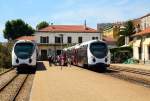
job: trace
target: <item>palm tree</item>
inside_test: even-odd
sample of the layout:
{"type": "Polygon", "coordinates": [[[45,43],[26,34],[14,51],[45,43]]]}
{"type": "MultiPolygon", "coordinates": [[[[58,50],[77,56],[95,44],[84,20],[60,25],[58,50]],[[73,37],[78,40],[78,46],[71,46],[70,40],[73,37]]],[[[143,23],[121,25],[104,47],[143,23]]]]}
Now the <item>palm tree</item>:
{"type": "Polygon", "coordinates": [[[135,32],[135,29],[133,25],[132,21],[127,21],[125,24],[125,26],[120,28],[120,32],[118,34],[119,36],[117,44],[118,46],[127,45],[129,40],[131,40],[131,34],[132,36],[135,32]]]}

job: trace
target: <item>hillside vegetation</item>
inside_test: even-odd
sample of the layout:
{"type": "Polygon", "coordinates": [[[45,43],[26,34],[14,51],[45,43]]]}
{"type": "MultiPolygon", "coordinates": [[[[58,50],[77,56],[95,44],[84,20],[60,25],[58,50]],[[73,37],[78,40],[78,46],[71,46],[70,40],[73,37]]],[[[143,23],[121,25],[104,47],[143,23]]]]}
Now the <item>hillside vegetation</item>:
{"type": "Polygon", "coordinates": [[[7,43],[4,45],[3,46],[1,42],[0,44],[0,68],[11,68],[11,56],[12,44],[8,43],[7,43]]]}

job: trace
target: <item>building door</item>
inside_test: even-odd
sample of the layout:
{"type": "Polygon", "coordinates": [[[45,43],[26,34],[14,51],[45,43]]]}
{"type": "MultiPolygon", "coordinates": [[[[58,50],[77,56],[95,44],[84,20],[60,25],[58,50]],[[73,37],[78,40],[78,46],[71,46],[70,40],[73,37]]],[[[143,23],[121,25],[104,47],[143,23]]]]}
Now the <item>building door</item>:
{"type": "Polygon", "coordinates": [[[57,54],[56,52],[57,55],[61,55],[61,50],[57,50],[57,54]]]}
{"type": "Polygon", "coordinates": [[[46,60],[47,58],[47,50],[41,50],[41,58],[42,60],[46,60]]]}

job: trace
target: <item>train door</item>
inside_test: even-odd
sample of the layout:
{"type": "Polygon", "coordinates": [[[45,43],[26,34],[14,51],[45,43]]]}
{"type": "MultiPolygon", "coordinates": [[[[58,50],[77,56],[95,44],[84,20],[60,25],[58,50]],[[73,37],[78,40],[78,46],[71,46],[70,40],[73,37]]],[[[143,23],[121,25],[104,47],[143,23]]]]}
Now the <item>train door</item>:
{"type": "Polygon", "coordinates": [[[47,58],[47,50],[41,50],[41,60],[46,60],[47,58]]]}
{"type": "Polygon", "coordinates": [[[88,64],[87,53],[87,46],[85,45],[83,46],[82,47],[78,49],[78,65],[81,66],[86,66],[88,64]]]}
{"type": "Polygon", "coordinates": [[[73,48],[72,53],[72,59],[73,61],[72,60],[74,66],[75,64],[75,50],[73,48]]]}

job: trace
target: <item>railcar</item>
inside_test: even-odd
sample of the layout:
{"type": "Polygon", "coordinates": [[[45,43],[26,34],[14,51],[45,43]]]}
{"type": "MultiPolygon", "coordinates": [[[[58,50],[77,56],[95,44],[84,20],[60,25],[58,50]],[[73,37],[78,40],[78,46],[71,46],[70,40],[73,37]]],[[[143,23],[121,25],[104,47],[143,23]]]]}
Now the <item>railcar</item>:
{"type": "Polygon", "coordinates": [[[92,40],[90,41],[84,42],[79,45],[77,45],[72,48],[67,48],[66,50],[68,51],[66,52],[72,55],[68,55],[72,57],[71,59],[72,59],[73,66],[74,65],[75,65],[83,67],[99,68],[99,69],[104,71],[105,70],[106,70],[110,63],[110,53],[107,46],[105,42],[97,40],[92,40]]]}
{"type": "Polygon", "coordinates": [[[17,67],[17,71],[20,71],[24,68],[28,69],[30,68],[28,67],[33,67],[29,69],[34,69],[35,69],[37,65],[38,51],[36,43],[32,41],[28,40],[20,40],[16,42],[13,47],[12,52],[12,65],[13,67],[17,67]]]}

